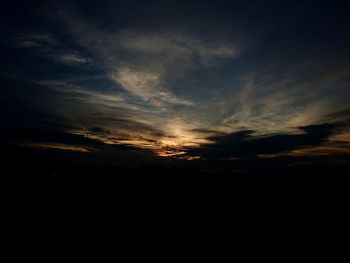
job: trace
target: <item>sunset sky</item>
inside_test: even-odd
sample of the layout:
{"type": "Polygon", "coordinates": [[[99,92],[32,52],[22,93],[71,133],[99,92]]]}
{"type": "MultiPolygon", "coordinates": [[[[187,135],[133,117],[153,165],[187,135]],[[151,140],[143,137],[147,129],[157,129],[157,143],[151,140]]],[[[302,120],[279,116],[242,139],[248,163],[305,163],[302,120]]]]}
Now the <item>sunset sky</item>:
{"type": "Polygon", "coordinates": [[[1,9],[0,72],[0,88],[1,141],[32,149],[70,151],[88,155],[96,153],[121,159],[168,158],[183,160],[229,160],[249,158],[271,159],[281,157],[340,156],[348,158],[350,153],[350,15],[345,1],[174,1],[156,1],[113,0],[107,1],[28,1],[24,3],[13,1],[1,9]]]}

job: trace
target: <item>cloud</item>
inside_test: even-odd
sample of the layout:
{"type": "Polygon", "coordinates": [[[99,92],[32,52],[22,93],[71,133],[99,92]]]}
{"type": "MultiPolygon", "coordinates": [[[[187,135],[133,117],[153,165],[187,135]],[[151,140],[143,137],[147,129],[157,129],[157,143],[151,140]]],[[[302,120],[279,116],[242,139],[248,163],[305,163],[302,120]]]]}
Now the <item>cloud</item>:
{"type": "Polygon", "coordinates": [[[110,132],[102,128],[98,127],[93,127],[88,129],[91,134],[106,135],[110,134],[110,132]]]}
{"type": "Polygon", "coordinates": [[[17,45],[24,48],[37,48],[42,50],[46,52],[48,52],[52,51],[52,48],[59,45],[59,42],[58,42],[48,34],[23,34],[23,35],[16,36],[14,40],[17,45]]]}
{"type": "Polygon", "coordinates": [[[192,101],[177,94],[178,90],[174,89],[173,85],[176,81],[184,78],[194,70],[201,68],[208,68],[223,60],[234,57],[238,52],[232,43],[227,43],[213,39],[201,39],[185,33],[146,31],[146,30],[137,28],[119,31],[107,31],[90,25],[82,20],[66,16],[65,19],[78,42],[95,57],[98,62],[106,68],[112,80],[113,80],[127,91],[154,106],[166,109],[168,105],[179,105],[190,106],[194,104],[192,101]]]}
{"type": "Polygon", "coordinates": [[[183,34],[167,32],[149,32],[137,30],[131,31],[130,30],[119,33],[117,37],[117,43],[120,48],[129,52],[137,61],[146,60],[151,61],[151,66],[160,70],[166,70],[170,69],[177,70],[189,70],[195,66],[208,66],[217,59],[230,58],[237,54],[238,50],[231,44],[227,43],[223,43],[213,40],[205,40],[183,33],[183,34]]]}
{"type": "Polygon", "coordinates": [[[88,149],[80,146],[69,145],[65,144],[49,143],[24,143],[20,145],[22,146],[35,149],[48,150],[54,150],[69,151],[83,153],[90,153],[92,152],[88,149]]]}
{"type": "MultiPolygon", "coordinates": [[[[163,156],[180,155],[188,149],[196,155],[207,156],[201,150],[218,151],[218,155],[231,152],[236,158],[241,150],[243,156],[255,156],[259,154],[270,154],[268,150],[261,151],[258,141],[275,153],[277,146],[269,146],[269,139],[282,147],[277,151],[291,151],[293,142],[298,147],[310,147],[301,140],[310,132],[299,127],[344,121],[349,95],[349,70],[333,57],[322,58],[318,53],[316,59],[308,54],[290,54],[289,45],[278,47],[272,42],[271,50],[264,45],[257,47],[253,45],[237,49],[234,29],[227,38],[222,32],[213,32],[213,28],[205,28],[204,33],[194,34],[182,27],[163,27],[135,24],[125,27],[116,20],[117,25],[106,25],[104,19],[99,18],[100,24],[85,15],[81,17],[65,14],[57,19],[69,37],[59,42],[59,36],[44,34],[23,35],[16,40],[24,48],[33,50],[58,63],[71,66],[86,66],[92,64],[106,77],[98,83],[88,80],[62,80],[59,74],[55,80],[36,80],[47,92],[34,92],[33,99],[38,105],[45,104],[47,113],[55,113],[75,128],[69,132],[108,144],[125,144],[153,150],[163,156]],[[92,126],[102,130],[91,131],[92,126]],[[72,47],[62,44],[72,42],[72,47]],[[233,149],[228,152],[227,143],[233,149]]],[[[64,72],[75,73],[68,66],[64,72]]],[[[309,138],[312,145],[314,140],[309,138]]]]}
{"type": "Polygon", "coordinates": [[[324,143],[328,142],[330,136],[338,129],[344,126],[344,123],[340,123],[336,124],[324,124],[299,127],[301,134],[285,134],[262,136],[258,136],[251,130],[244,130],[230,134],[213,136],[208,138],[213,143],[196,148],[190,148],[185,151],[189,155],[200,156],[204,159],[215,160],[238,158],[248,158],[271,155],[275,156],[288,151],[294,151],[307,146],[319,147],[324,143]]]}
{"type": "Polygon", "coordinates": [[[314,157],[329,156],[333,155],[338,156],[346,156],[350,155],[350,145],[348,142],[347,144],[341,143],[331,143],[327,142],[329,143],[324,143],[323,145],[312,147],[307,147],[293,150],[279,153],[275,154],[263,154],[259,155],[259,157],[264,158],[276,158],[288,156],[289,157],[299,157],[303,158],[308,157],[314,157]]]}
{"type": "Polygon", "coordinates": [[[330,113],[325,116],[325,119],[329,120],[344,121],[349,121],[350,119],[350,109],[346,108],[348,109],[346,109],[339,111],[330,113]]]}
{"type": "Polygon", "coordinates": [[[133,71],[128,68],[121,68],[118,72],[116,76],[111,76],[112,79],[116,81],[126,90],[130,92],[130,93],[139,97],[146,101],[148,101],[157,106],[161,106],[165,103],[173,104],[186,105],[192,105],[192,102],[178,97],[169,91],[165,91],[160,88],[160,76],[154,73],[150,72],[139,72],[133,71]]]}
{"type": "Polygon", "coordinates": [[[339,156],[337,157],[343,156],[348,158],[348,155],[350,155],[350,135],[349,122],[339,122],[339,127],[335,128],[326,141],[325,141],[319,145],[308,146],[306,147],[302,147],[295,149],[281,152],[273,154],[263,154],[258,157],[264,158],[276,158],[285,156],[294,157],[308,157],[331,156],[339,156]]]}
{"type": "Polygon", "coordinates": [[[28,34],[26,35],[21,35],[17,36],[14,40],[16,45],[22,48],[28,49],[32,49],[40,53],[43,57],[47,57],[53,60],[54,62],[71,66],[89,66],[93,65],[93,60],[88,56],[84,54],[80,51],[75,50],[69,47],[48,34],[28,34]]]}
{"type": "Polygon", "coordinates": [[[124,96],[115,91],[99,91],[87,89],[81,86],[61,81],[38,81],[36,82],[59,93],[61,103],[66,104],[65,108],[60,110],[61,115],[65,117],[68,122],[78,124],[78,123],[85,129],[87,125],[97,125],[101,129],[109,130],[111,133],[118,134],[122,133],[124,134],[128,133],[133,134],[138,132],[148,136],[153,134],[157,135],[160,134],[159,129],[153,128],[157,126],[157,116],[149,116],[149,110],[140,105],[130,104],[124,96]]]}
{"type": "Polygon", "coordinates": [[[159,117],[150,115],[147,109],[140,106],[128,103],[123,96],[119,95],[115,91],[95,90],[88,89],[78,85],[63,81],[42,80],[40,81],[28,81],[16,79],[0,79],[3,86],[3,91],[7,95],[1,97],[0,112],[2,119],[1,127],[13,126],[18,127],[37,128],[42,127],[54,129],[60,129],[64,127],[65,131],[89,138],[97,139],[103,142],[113,142],[116,144],[122,141],[141,141],[154,140],[159,137],[163,136],[162,124],[159,117]]]}
{"type": "Polygon", "coordinates": [[[88,65],[92,63],[92,60],[78,53],[64,53],[60,54],[57,54],[53,56],[57,59],[56,60],[68,65],[88,65]]]}
{"type": "Polygon", "coordinates": [[[73,99],[78,100],[82,100],[88,101],[95,104],[101,104],[107,106],[116,106],[121,104],[126,100],[123,96],[115,92],[105,91],[98,91],[90,89],[84,87],[70,82],[59,80],[38,80],[34,82],[48,88],[69,96],[73,99]]]}
{"type": "Polygon", "coordinates": [[[128,103],[123,96],[119,95],[114,91],[95,91],[86,89],[80,86],[61,81],[38,81],[37,83],[58,93],[55,97],[60,96],[59,102],[65,106],[60,109],[60,115],[64,118],[65,122],[74,124],[75,128],[70,129],[71,133],[88,138],[100,141],[106,144],[120,144],[137,146],[141,148],[155,150],[161,146],[160,142],[161,138],[168,138],[167,124],[164,121],[164,116],[152,115],[148,108],[128,103]],[[93,129],[90,125],[96,125],[93,129]]]}
{"type": "Polygon", "coordinates": [[[244,80],[240,82],[240,88],[235,91],[225,99],[222,100],[227,114],[223,119],[222,124],[222,129],[227,132],[245,129],[251,129],[260,134],[287,133],[298,133],[298,127],[307,125],[320,124],[324,122],[332,122],[343,121],[339,115],[330,115],[330,112],[342,112],[342,115],[346,114],[345,101],[349,94],[346,83],[350,73],[347,69],[339,71],[340,70],[330,69],[326,72],[322,72],[324,69],[316,64],[321,61],[308,61],[308,63],[297,65],[289,65],[273,71],[272,67],[267,65],[265,70],[253,72],[243,78],[244,80]]]}
{"type": "MultiPolygon", "coordinates": [[[[90,159],[91,156],[91,162],[107,162],[111,160],[118,161],[128,161],[137,159],[145,161],[149,158],[150,159],[155,158],[153,152],[145,149],[141,149],[130,145],[114,144],[107,144],[102,141],[95,138],[92,138],[77,134],[73,134],[64,130],[60,131],[55,131],[47,129],[10,128],[8,127],[0,130],[0,135],[1,139],[0,142],[12,143],[21,147],[46,151],[57,151],[83,153],[85,157],[87,153],[90,159]]],[[[71,161],[77,161],[75,160],[70,160],[71,161]]]]}

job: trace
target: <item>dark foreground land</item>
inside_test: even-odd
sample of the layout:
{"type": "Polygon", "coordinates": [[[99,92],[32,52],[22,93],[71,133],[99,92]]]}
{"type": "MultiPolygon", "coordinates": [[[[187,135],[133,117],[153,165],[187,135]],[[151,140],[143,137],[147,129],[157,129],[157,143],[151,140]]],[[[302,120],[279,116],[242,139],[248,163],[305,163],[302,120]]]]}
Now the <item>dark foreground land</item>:
{"type": "Polygon", "coordinates": [[[249,219],[270,217],[276,220],[282,217],[293,218],[301,220],[309,215],[315,218],[331,217],[343,220],[348,213],[350,190],[349,166],[346,161],[340,162],[310,162],[306,164],[291,164],[288,160],[268,163],[265,159],[262,163],[233,163],[228,165],[208,164],[200,162],[183,165],[176,163],[135,164],[130,166],[116,165],[94,165],[90,163],[63,161],[60,154],[46,153],[34,154],[10,152],[2,157],[4,170],[2,174],[3,200],[7,206],[21,215],[18,220],[42,215],[57,218],[74,218],[74,216],[97,217],[106,220],[133,215],[144,218],[156,216],[170,216],[190,217],[194,215],[201,215],[211,217],[230,216],[249,219]]]}

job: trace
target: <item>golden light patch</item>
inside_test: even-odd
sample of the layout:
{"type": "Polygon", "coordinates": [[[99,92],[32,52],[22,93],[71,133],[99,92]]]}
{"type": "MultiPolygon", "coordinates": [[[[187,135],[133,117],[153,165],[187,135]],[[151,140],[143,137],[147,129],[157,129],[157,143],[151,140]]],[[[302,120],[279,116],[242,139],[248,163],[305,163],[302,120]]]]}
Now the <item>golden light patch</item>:
{"type": "Polygon", "coordinates": [[[46,150],[54,149],[52,150],[60,150],[77,152],[86,153],[90,153],[91,151],[83,147],[79,146],[75,146],[62,144],[48,143],[28,143],[23,145],[26,147],[46,150]]]}
{"type": "Polygon", "coordinates": [[[350,143],[350,131],[348,131],[344,133],[337,134],[331,137],[330,140],[333,141],[346,142],[350,143]]]}
{"type": "Polygon", "coordinates": [[[193,131],[193,125],[179,119],[175,119],[168,123],[166,126],[169,135],[165,136],[152,137],[147,134],[133,133],[128,133],[127,135],[121,138],[114,138],[111,136],[107,136],[96,134],[87,133],[86,131],[82,130],[73,132],[73,134],[83,136],[90,139],[97,140],[105,144],[112,145],[127,145],[139,148],[153,151],[157,156],[169,158],[173,157],[188,160],[198,159],[198,156],[191,156],[187,155],[186,148],[194,148],[202,146],[200,145],[211,143],[203,134],[193,131]]]}
{"type": "Polygon", "coordinates": [[[346,143],[332,143],[330,142],[320,146],[303,148],[285,152],[273,154],[265,154],[257,155],[261,158],[274,158],[286,156],[295,157],[315,157],[319,156],[336,155],[345,155],[350,154],[350,144],[346,143]]]}

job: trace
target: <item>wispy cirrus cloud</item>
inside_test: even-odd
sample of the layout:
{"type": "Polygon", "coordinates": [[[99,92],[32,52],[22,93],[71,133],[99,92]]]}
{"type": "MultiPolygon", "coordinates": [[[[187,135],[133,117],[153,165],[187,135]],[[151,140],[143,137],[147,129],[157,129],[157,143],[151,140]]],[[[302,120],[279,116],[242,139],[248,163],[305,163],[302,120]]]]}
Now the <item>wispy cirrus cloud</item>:
{"type": "Polygon", "coordinates": [[[66,65],[73,66],[90,66],[94,63],[91,57],[88,56],[81,51],[75,50],[66,46],[61,42],[56,39],[49,34],[23,34],[15,37],[14,41],[16,45],[22,48],[35,50],[36,51],[43,56],[52,59],[54,62],[66,65]]]}
{"type": "Polygon", "coordinates": [[[238,49],[231,43],[210,39],[204,40],[185,33],[176,32],[152,31],[137,28],[119,31],[106,31],[100,28],[92,26],[86,21],[76,19],[67,15],[63,18],[72,30],[75,37],[80,44],[96,57],[95,58],[106,68],[112,80],[114,81],[127,91],[153,106],[164,107],[168,105],[177,105],[192,106],[194,102],[177,94],[177,90],[171,88],[175,81],[183,78],[193,70],[198,70],[198,68],[207,68],[224,59],[232,58],[238,53],[238,49]]]}
{"type": "Polygon", "coordinates": [[[175,95],[170,91],[165,90],[160,87],[161,83],[160,76],[155,73],[149,72],[139,72],[131,70],[128,68],[121,68],[115,76],[110,77],[117,82],[127,91],[136,96],[137,96],[146,101],[148,101],[153,105],[157,105],[161,106],[165,103],[183,105],[192,105],[193,102],[179,97],[175,95]]]}
{"type": "Polygon", "coordinates": [[[160,102],[166,102],[172,104],[177,104],[190,105],[194,103],[179,97],[166,87],[178,78],[182,78],[193,69],[203,68],[208,67],[218,59],[231,58],[237,53],[236,49],[228,44],[224,44],[213,42],[207,42],[185,35],[181,35],[168,33],[134,32],[126,31],[128,32],[122,32],[116,37],[117,41],[116,45],[121,50],[128,54],[127,59],[118,64],[111,64],[111,75],[114,80],[120,84],[127,90],[140,97],[146,100],[153,98],[152,102],[156,104],[160,102]]]}
{"type": "Polygon", "coordinates": [[[242,88],[233,93],[230,97],[230,103],[226,102],[225,107],[228,112],[233,112],[225,117],[222,122],[224,131],[232,130],[249,129],[253,130],[258,134],[285,133],[297,133],[301,131],[297,127],[308,125],[319,124],[325,122],[334,122],[339,121],[346,112],[347,107],[345,101],[349,94],[347,87],[350,74],[349,70],[345,69],[340,71],[335,69],[330,69],[326,72],[322,72],[322,69],[318,65],[319,61],[315,61],[310,69],[310,61],[307,66],[301,65],[283,68],[276,72],[264,75],[260,73],[250,75],[242,84],[242,88]],[[343,112],[342,116],[335,117],[335,115],[329,115],[333,112],[343,112]],[[308,72],[311,76],[306,76],[308,72]]]}

